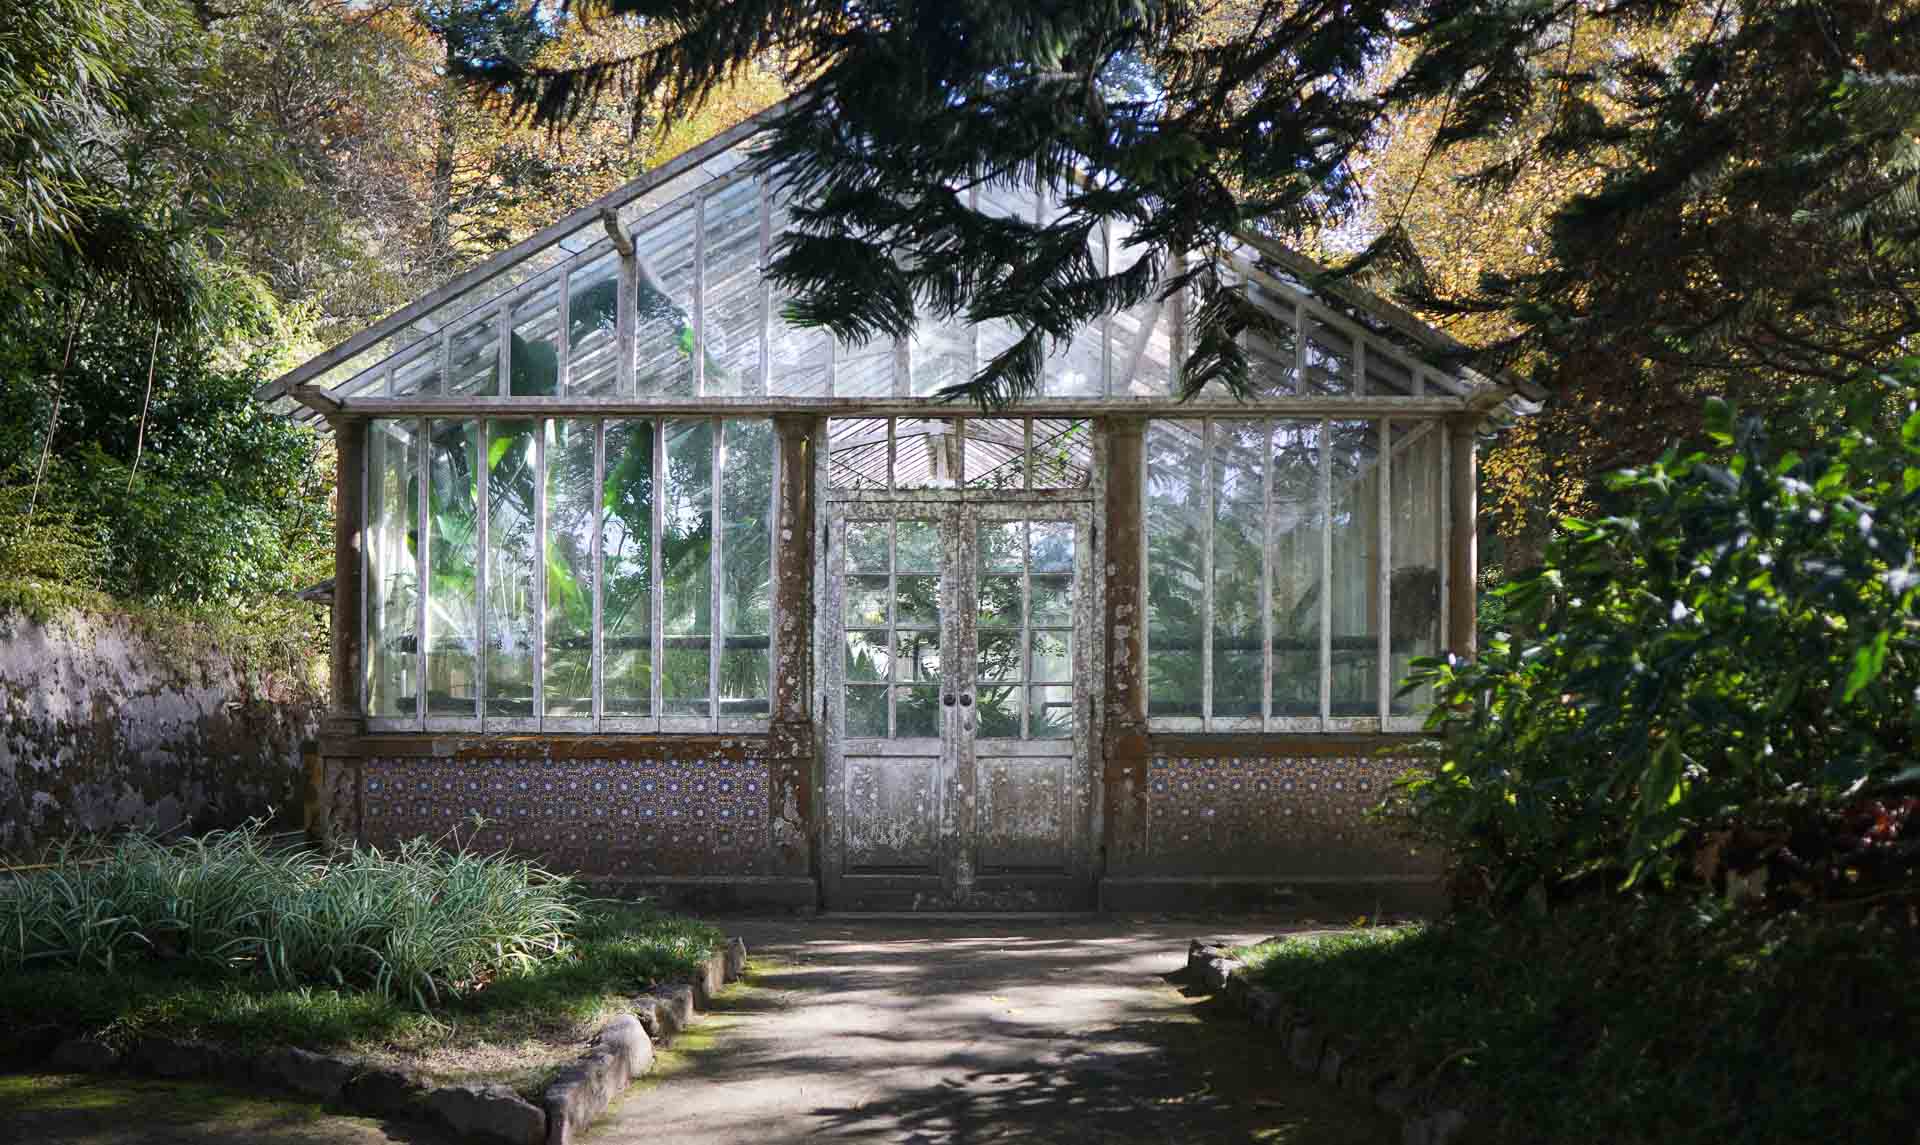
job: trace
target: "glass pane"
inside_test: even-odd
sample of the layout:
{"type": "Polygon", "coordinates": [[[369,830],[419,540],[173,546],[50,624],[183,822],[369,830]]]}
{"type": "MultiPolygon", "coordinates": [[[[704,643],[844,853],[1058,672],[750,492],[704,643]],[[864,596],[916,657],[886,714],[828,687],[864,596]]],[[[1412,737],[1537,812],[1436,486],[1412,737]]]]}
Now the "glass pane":
{"type": "Polygon", "coordinates": [[[772,508],[774,437],[770,420],[730,420],[724,423],[721,463],[723,649],[720,679],[722,714],[734,716],[764,715],[769,711],[772,508]]]}
{"type": "Polygon", "coordinates": [[[916,686],[895,688],[895,738],[938,736],[938,719],[940,707],[937,688],[916,686]]]}
{"type": "Polygon", "coordinates": [[[964,421],[966,486],[973,489],[1020,490],[1025,489],[1026,422],[1017,418],[969,418],[964,421]]]}
{"type": "Polygon", "coordinates": [[[991,576],[981,578],[978,593],[978,624],[984,627],[1016,627],[1020,625],[1022,613],[1022,578],[1015,576],[991,576]]]}
{"type": "Polygon", "coordinates": [[[511,378],[510,393],[516,396],[550,396],[558,392],[559,302],[559,285],[553,284],[540,290],[513,308],[510,353],[511,378]]]}
{"type": "Polygon", "coordinates": [[[685,209],[658,220],[635,235],[635,327],[634,348],[636,384],[641,395],[688,395],[692,394],[694,336],[692,318],[692,299],[694,236],[693,211],[685,209]]]}
{"type": "Polygon", "coordinates": [[[702,332],[706,353],[704,393],[734,395],[762,393],[761,354],[761,308],[760,237],[758,181],[748,177],[707,198],[703,207],[705,228],[702,332]]]}
{"type": "Polygon", "coordinates": [[[1072,578],[1068,576],[1036,576],[1031,579],[1031,609],[1034,624],[1063,625],[1072,623],[1072,578]]]}
{"type": "Polygon", "coordinates": [[[1026,537],[1026,523],[1017,521],[980,524],[978,528],[978,561],[983,572],[1024,572],[1024,552],[1026,537]]]}
{"type": "Polygon", "coordinates": [[[618,384],[617,334],[619,261],[617,255],[609,254],[570,272],[568,290],[569,361],[567,392],[576,395],[602,395],[615,393],[618,384]]]}
{"type": "Polygon", "coordinates": [[[592,557],[592,536],[598,496],[594,475],[595,422],[583,419],[556,419],[545,423],[547,520],[543,690],[546,715],[584,717],[592,715],[592,669],[594,572],[592,557]]]}
{"type": "Polygon", "coordinates": [[[1034,572],[1072,572],[1074,565],[1074,525],[1070,522],[1037,522],[1030,523],[1031,539],[1030,568],[1034,572]]]}
{"type": "Polygon", "coordinates": [[[891,656],[886,629],[876,630],[850,630],[845,633],[846,646],[845,677],[848,682],[886,681],[890,676],[891,656]]]}
{"type": "MultiPolygon", "coordinates": [[[[1117,396],[1164,396],[1170,392],[1170,364],[1172,355],[1173,303],[1160,299],[1158,286],[1135,307],[1113,314],[1109,320],[1110,335],[1108,348],[1109,392],[1117,396]]],[[[1135,265],[1146,251],[1132,244],[1134,225],[1118,219],[1108,221],[1108,264],[1115,273],[1135,265]]]]}
{"type": "Polygon", "coordinates": [[[1264,678],[1262,586],[1264,487],[1266,459],[1270,449],[1267,422],[1220,420],[1213,424],[1210,477],[1214,504],[1212,625],[1213,629],[1213,716],[1260,716],[1264,678]]]}
{"type": "Polygon", "coordinates": [[[950,488],[955,487],[959,466],[957,424],[953,419],[922,419],[902,418],[895,423],[894,487],[899,489],[950,488]]]}
{"type": "Polygon", "coordinates": [[[702,641],[712,632],[713,442],[715,423],[705,420],[672,419],[665,424],[666,466],[661,539],[663,610],[663,636],[674,638],[665,649],[662,679],[663,714],[708,714],[710,644],[702,641]]]}
{"type": "Polygon", "coordinates": [[[885,686],[848,686],[846,690],[845,711],[846,735],[859,737],[885,737],[887,733],[887,690],[885,686]]]}
{"type": "MultiPolygon", "coordinates": [[[[767,387],[770,394],[782,396],[820,397],[829,394],[833,357],[833,340],[825,329],[800,327],[786,317],[787,299],[776,292],[771,304],[767,387]]],[[[790,228],[783,195],[770,194],[772,213],[770,234],[781,235],[790,228]]]]}
{"type": "MultiPolygon", "coordinates": [[[[1441,459],[1442,433],[1437,422],[1393,422],[1390,429],[1393,448],[1390,497],[1392,545],[1389,627],[1393,660],[1389,677],[1396,694],[1409,672],[1412,658],[1439,655],[1441,622],[1441,519],[1441,459]]],[[[1418,714],[1432,701],[1429,687],[1390,700],[1392,714],[1418,714]]]]}
{"type": "Polygon", "coordinates": [[[1005,685],[994,687],[982,686],[976,689],[976,706],[978,711],[977,736],[981,738],[1019,738],[1021,734],[1020,721],[1022,687],[1015,685],[1005,685]]]}
{"type": "Polygon", "coordinates": [[[1370,421],[1332,421],[1329,426],[1331,449],[1331,716],[1369,716],[1378,715],[1378,631],[1380,592],[1378,425],[1370,421]]]}
{"type": "Polygon", "coordinates": [[[374,421],[369,424],[367,443],[367,606],[366,703],[368,716],[411,717],[417,712],[417,628],[418,593],[416,556],[418,482],[415,421],[374,421]]]}
{"type": "Polygon", "coordinates": [[[986,630],[978,633],[977,648],[976,677],[983,682],[1012,682],[1024,679],[1019,630],[1001,631],[986,630]]]}
{"type": "Polygon", "coordinates": [[[1258,393],[1265,395],[1286,395],[1296,392],[1297,366],[1295,346],[1295,311],[1291,303],[1255,283],[1248,286],[1250,300],[1273,317],[1274,327],[1266,330],[1249,330],[1246,337],[1252,387],[1258,393]]]}
{"type": "Polygon", "coordinates": [[[1072,737],[1074,723],[1073,688],[1069,685],[1034,686],[1030,690],[1030,710],[1028,739],[1059,739],[1072,737]]]}
{"type": "Polygon", "coordinates": [[[838,344],[834,370],[834,396],[874,397],[891,395],[893,391],[894,357],[892,343],[884,337],[859,347],[838,344]]]}
{"type": "Polygon", "coordinates": [[[499,362],[496,318],[489,313],[454,331],[450,340],[450,393],[480,396],[498,396],[499,362]]]}
{"type": "Polygon", "coordinates": [[[1323,529],[1319,490],[1321,422],[1282,420],[1275,424],[1272,459],[1273,489],[1271,509],[1273,645],[1272,715],[1310,718],[1320,713],[1320,623],[1323,529]]]}
{"type": "Polygon", "coordinates": [[[1070,630],[1038,630],[1031,633],[1031,652],[1029,679],[1042,682],[1071,681],[1073,677],[1072,658],[1072,638],[1070,630]]]}
{"type": "Polygon", "coordinates": [[[1147,540],[1147,597],[1149,714],[1155,716],[1198,716],[1202,714],[1202,554],[1204,497],[1201,482],[1206,471],[1202,449],[1201,421],[1150,421],[1144,444],[1146,475],[1143,495],[1147,540]]]}
{"type": "Polygon", "coordinates": [[[1092,439],[1091,422],[1084,420],[1037,419],[1033,421],[1032,488],[1036,490],[1085,489],[1091,485],[1092,457],[1092,439]]]}
{"type": "Polygon", "coordinates": [[[1366,392],[1371,394],[1412,396],[1416,388],[1413,372],[1406,366],[1378,351],[1369,343],[1366,356],[1366,392]]]}
{"type": "Polygon", "coordinates": [[[883,626],[889,622],[888,602],[890,582],[886,576],[862,576],[848,578],[844,591],[845,603],[845,621],[846,625],[883,626]]]}
{"type": "Polygon", "coordinates": [[[828,452],[829,486],[836,489],[886,489],[888,470],[887,418],[834,418],[828,422],[828,452]]]}
{"type": "Polygon", "coordinates": [[[533,679],[536,643],[536,594],[534,581],[536,460],[536,421],[493,421],[488,422],[489,506],[486,581],[486,716],[529,717],[533,715],[533,679]]]}
{"type": "Polygon", "coordinates": [[[849,572],[886,572],[889,568],[889,524],[885,522],[849,522],[846,528],[845,570],[849,572]]]}
{"type": "Polygon", "coordinates": [[[1350,393],[1353,389],[1353,346],[1349,337],[1316,319],[1309,319],[1305,354],[1306,378],[1305,392],[1312,394],[1350,393]]]}
{"type": "Polygon", "coordinates": [[[644,420],[618,420],[606,422],[605,475],[599,498],[603,560],[602,638],[604,655],[602,697],[602,715],[631,717],[651,715],[652,671],[652,525],[654,422],[644,420]]]}
{"type": "Polygon", "coordinates": [[[974,334],[972,327],[961,319],[942,322],[924,316],[917,321],[914,333],[908,343],[913,396],[929,396],[946,387],[966,382],[973,373],[974,334]]]}
{"type": "Polygon", "coordinates": [[[894,623],[899,626],[936,626],[939,622],[939,594],[940,576],[897,576],[894,623]]]}
{"type": "MultiPolygon", "coordinates": [[[[1068,345],[1058,349],[1051,348],[1043,367],[1042,391],[1046,396],[1097,397],[1105,392],[1105,343],[1102,321],[1095,320],[1076,330],[1068,345]]],[[[1087,253],[1095,273],[1103,273],[1106,260],[1106,240],[1104,227],[1096,223],[1088,228],[1087,253]]],[[[1052,209],[1043,209],[1043,218],[1058,217],[1052,209]]]]}
{"type": "Polygon", "coordinates": [[[895,680],[899,682],[922,683],[938,683],[940,679],[940,662],[939,633],[935,631],[902,631],[895,634],[895,653],[892,664],[895,680]]]}
{"type": "Polygon", "coordinates": [[[436,420],[429,423],[429,572],[427,630],[427,677],[428,715],[477,717],[478,648],[477,551],[478,534],[477,495],[480,423],[476,420],[436,420]]]}
{"type": "Polygon", "coordinates": [[[901,572],[939,572],[942,562],[939,522],[922,520],[902,520],[897,523],[896,554],[896,569],[901,572]]]}
{"type": "Polygon", "coordinates": [[[440,347],[437,339],[433,339],[426,349],[394,368],[391,391],[394,395],[429,394],[438,392],[440,387],[441,359],[440,347]]]}

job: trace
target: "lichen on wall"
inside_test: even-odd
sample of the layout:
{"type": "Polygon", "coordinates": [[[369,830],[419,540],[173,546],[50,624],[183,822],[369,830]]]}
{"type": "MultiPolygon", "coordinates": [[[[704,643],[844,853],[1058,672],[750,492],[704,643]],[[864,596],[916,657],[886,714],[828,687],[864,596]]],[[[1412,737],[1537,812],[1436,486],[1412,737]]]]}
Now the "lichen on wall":
{"type": "Polygon", "coordinates": [[[238,656],[205,626],[146,615],[65,611],[50,617],[0,611],[0,853],[18,857],[35,854],[75,836],[133,826],[161,831],[229,825],[272,811],[297,818],[303,742],[315,736],[325,699],[313,668],[296,657],[238,656]]]}

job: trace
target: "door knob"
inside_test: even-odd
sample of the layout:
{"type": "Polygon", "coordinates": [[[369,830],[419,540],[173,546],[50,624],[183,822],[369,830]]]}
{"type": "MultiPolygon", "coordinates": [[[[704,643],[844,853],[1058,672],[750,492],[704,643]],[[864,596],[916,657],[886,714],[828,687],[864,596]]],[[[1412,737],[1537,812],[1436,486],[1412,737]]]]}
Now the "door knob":
{"type": "Polygon", "coordinates": [[[969,694],[962,694],[958,702],[964,707],[970,707],[973,702],[973,697],[969,694]]]}
{"type": "Polygon", "coordinates": [[[945,706],[952,707],[955,703],[955,696],[950,693],[943,695],[943,703],[945,706]]]}

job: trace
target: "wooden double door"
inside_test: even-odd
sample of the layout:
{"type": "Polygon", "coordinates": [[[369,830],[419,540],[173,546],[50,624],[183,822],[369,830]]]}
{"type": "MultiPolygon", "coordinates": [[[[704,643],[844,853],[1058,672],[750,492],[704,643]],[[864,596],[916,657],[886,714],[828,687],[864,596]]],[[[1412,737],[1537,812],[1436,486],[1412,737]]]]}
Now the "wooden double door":
{"type": "Polygon", "coordinates": [[[849,502],[828,504],[821,662],[825,707],[827,843],[823,869],[827,905],[840,910],[1054,910],[1086,908],[1093,901],[1090,848],[1092,698],[1094,693],[1091,506],[1084,501],[849,502]]]}

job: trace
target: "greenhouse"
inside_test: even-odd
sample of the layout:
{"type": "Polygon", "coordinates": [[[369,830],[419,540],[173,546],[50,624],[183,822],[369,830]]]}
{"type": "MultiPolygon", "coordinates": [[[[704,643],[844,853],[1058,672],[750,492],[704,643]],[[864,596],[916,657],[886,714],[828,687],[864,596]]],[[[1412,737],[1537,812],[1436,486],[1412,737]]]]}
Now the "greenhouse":
{"type": "MultiPolygon", "coordinates": [[[[1445,364],[1456,347],[1393,306],[1351,287],[1312,289],[1315,266],[1270,240],[1248,235],[1223,267],[1285,334],[1250,340],[1256,397],[1176,396],[1188,335],[1179,294],[1101,319],[1052,353],[1039,395],[991,413],[935,397],[1011,341],[1010,329],[926,321],[909,339],[853,347],[782,319],[784,298],[763,274],[786,204],[750,162],[754,119],[522,242],[263,388],[261,399],[332,430],[339,455],[331,710],[319,747],[317,794],[329,834],[383,843],[422,834],[526,851],[608,882],[684,900],[852,910],[1111,909],[1340,893],[1415,895],[1433,888],[1438,860],[1364,819],[1424,716],[1422,695],[1400,688],[1412,659],[1473,646],[1475,432],[1515,400],[1514,386],[1445,364]]],[[[1056,205],[1016,186],[969,191],[972,209],[1044,225],[1056,205]]],[[[1134,257],[1122,227],[1105,228],[1091,253],[1107,269],[1134,257]]]]}

